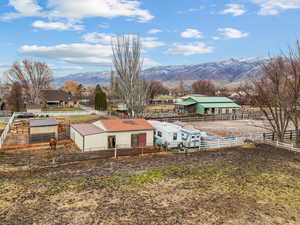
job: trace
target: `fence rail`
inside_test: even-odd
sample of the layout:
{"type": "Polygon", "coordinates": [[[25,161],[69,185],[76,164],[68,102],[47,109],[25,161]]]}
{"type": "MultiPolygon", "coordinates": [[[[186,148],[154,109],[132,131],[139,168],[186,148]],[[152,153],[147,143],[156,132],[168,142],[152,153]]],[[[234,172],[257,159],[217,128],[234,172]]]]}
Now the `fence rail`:
{"type": "Polygon", "coordinates": [[[199,149],[214,149],[231,147],[240,146],[245,144],[245,142],[246,138],[239,137],[241,138],[232,138],[234,139],[224,138],[210,139],[202,138],[200,144],[199,149]]]}
{"type": "Polygon", "coordinates": [[[286,149],[292,151],[300,153],[300,148],[295,147],[294,144],[290,144],[277,141],[268,140],[264,140],[264,143],[270,145],[280,148],[286,149]]]}
{"type": "MultiPolygon", "coordinates": [[[[164,114],[161,116],[153,116],[146,114],[140,115],[136,117],[143,118],[149,120],[154,120],[166,122],[178,121],[185,122],[190,122],[207,121],[228,120],[241,120],[256,119],[260,119],[264,116],[260,113],[239,113],[235,114],[228,114],[208,115],[185,115],[187,114],[169,115],[164,114]]],[[[117,116],[121,118],[129,118],[129,116],[125,114],[121,113],[113,112],[112,115],[117,116]]]]}
{"type": "Polygon", "coordinates": [[[10,129],[11,125],[13,122],[16,114],[14,113],[9,120],[7,124],[0,137],[0,149],[1,149],[3,145],[7,135],[10,129]]]}
{"type": "Polygon", "coordinates": [[[8,154],[0,154],[0,163],[1,167],[29,166],[47,166],[52,164],[71,163],[69,162],[85,161],[103,159],[113,158],[125,156],[138,156],[144,154],[148,154],[157,153],[161,152],[161,149],[152,147],[153,148],[132,148],[128,149],[108,150],[95,151],[85,152],[68,152],[59,150],[55,151],[49,151],[42,154],[41,153],[37,155],[30,152],[31,151],[21,154],[14,154],[16,155],[8,154]]]}
{"type": "MultiPolygon", "coordinates": [[[[296,130],[289,130],[285,132],[283,136],[283,140],[292,140],[296,138],[296,130]]],[[[279,139],[278,135],[274,132],[270,133],[264,133],[263,136],[265,140],[270,140],[275,141],[279,140],[279,139]]]]}

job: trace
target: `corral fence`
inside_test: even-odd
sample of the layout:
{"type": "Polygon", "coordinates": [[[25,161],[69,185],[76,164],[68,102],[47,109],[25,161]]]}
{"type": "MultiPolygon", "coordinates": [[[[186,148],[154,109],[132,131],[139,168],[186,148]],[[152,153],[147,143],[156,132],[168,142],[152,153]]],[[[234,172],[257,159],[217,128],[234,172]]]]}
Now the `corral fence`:
{"type": "Polygon", "coordinates": [[[36,115],[40,117],[47,117],[64,116],[74,116],[87,115],[91,115],[93,114],[98,115],[102,115],[105,113],[95,110],[90,110],[86,111],[49,111],[33,113],[36,115]]]}
{"type": "Polygon", "coordinates": [[[76,162],[102,159],[115,158],[125,156],[140,156],[145,154],[149,154],[162,152],[162,149],[154,147],[146,147],[140,148],[136,147],[138,148],[118,149],[102,150],[97,151],[83,152],[79,151],[73,152],[69,152],[62,150],[58,150],[50,151],[40,154],[31,153],[31,151],[27,151],[21,154],[0,154],[0,167],[8,167],[25,166],[29,167],[36,166],[47,166],[53,164],[60,164],[76,162]]]}
{"type": "Polygon", "coordinates": [[[291,144],[278,141],[279,140],[275,141],[269,140],[264,140],[264,143],[270,145],[271,145],[275,147],[284,149],[295,152],[300,153],[300,148],[295,147],[295,144],[291,143],[291,144]]]}
{"type": "Polygon", "coordinates": [[[7,124],[0,137],[0,149],[2,148],[2,144],[3,145],[7,135],[14,120],[16,114],[14,113],[10,118],[7,124]]]}
{"type": "Polygon", "coordinates": [[[161,121],[168,122],[178,121],[185,122],[190,122],[207,121],[211,121],[230,120],[243,120],[258,119],[262,118],[261,114],[223,114],[219,115],[206,115],[202,116],[186,117],[180,117],[160,118],[153,118],[151,117],[146,119],[148,119],[161,121]]]}
{"type": "MultiPolygon", "coordinates": [[[[285,132],[283,136],[283,140],[295,140],[296,138],[296,130],[289,130],[285,132]]],[[[263,136],[264,140],[268,140],[275,141],[279,140],[279,139],[278,135],[274,132],[269,132],[271,133],[263,133],[263,136]]]]}
{"type": "MultiPolygon", "coordinates": [[[[228,114],[208,115],[188,115],[184,114],[180,115],[180,114],[176,115],[168,114],[163,114],[160,116],[155,116],[146,114],[138,115],[137,118],[143,118],[147,120],[155,120],[165,122],[172,122],[176,121],[187,122],[210,121],[231,120],[247,120],[258,119],[262,119],[265,117],[260,113],[239,113],[237,114],[228,114]]],[[[129,118],[129,116],[123,113],[114,112],[110,114],[121,118],[129,118]]]]}
{"type": "Polygon", "coordinates": [[[199,149],[216,149],[232,147],[240,146],[244,145],[247,140],[251,141],[249,140],[252,140],[244,137],[234,137],[232,138],[201,138],[199,149]]]}

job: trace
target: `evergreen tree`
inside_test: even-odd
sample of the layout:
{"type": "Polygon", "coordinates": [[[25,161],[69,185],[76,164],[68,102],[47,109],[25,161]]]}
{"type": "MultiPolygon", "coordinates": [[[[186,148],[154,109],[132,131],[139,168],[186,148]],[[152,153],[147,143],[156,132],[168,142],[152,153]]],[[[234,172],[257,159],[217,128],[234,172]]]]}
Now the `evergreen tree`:
{"type": "Polygon", "coordinates": [[[107,101],[105,92],[103,91],[99,84],[96,86],[95,93],[95,109],[98,110],[106,110],[107,108],[107,101]]]}
{"type": "Polygon", "coordinates": [[[102,90],[99,84],[96,86],[95,93],[95,108],[96,110],[100,110],[101,108],[101,100],[102,90]]]}

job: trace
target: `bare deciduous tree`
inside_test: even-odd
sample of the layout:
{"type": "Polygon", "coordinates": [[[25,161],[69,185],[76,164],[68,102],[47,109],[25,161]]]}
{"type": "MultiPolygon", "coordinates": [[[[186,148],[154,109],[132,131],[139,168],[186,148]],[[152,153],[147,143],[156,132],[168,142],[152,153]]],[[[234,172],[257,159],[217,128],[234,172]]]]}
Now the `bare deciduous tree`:
{"type": "Polygon", "coordinates": [[[15,82],[11,85],[10,90],[10,91],[6,99],[8,105],[8,109],[13,112],[20,112],[24,111],[25,107],[23,95],[22,91],[23,91],[22,85],[18,82],[15,82]]]}
{"type": "Polygon", "coordinates": [[[117,74],[119,78],[119,87],[123,101],[126,103],[130,116],[134,117],[139,113],[143,112],[147,104],[148,96],[148,89],[142,76],[142,65],[143,63],[141,57],[141,42],[139,37],[134,35],[122,35],[117,37],[112,41],[113,61],[114,66],[117,74]]]}
{"type": "Polygon", "coordinates": [[[300,126],[299,122],[300,116],[300,43],[297,41],[295,49],[290,47],[287,55],[283,55],[272,59],[265,65],[262,68],[262,77],[258,79],[253,79],[252,85],[248,85],[245,89],[249,97],[250,95],[255,103],[265,115],[274,133],[276,133],[280,140],[283,140],[285,131],[286,131],[289,125],[293,125],[296,132],[297,145],[300,143],[300,132],[299,130],[300,126]]]}
{"type": "Polygon", "coordinates": [[[258,79],[253,79],[251,84],[247,86],[244,90],[246,90],[247,94],[252,97],[253,100],[263,113],[268,121],[273,130],[277,135],[280,140],[282,140],[287,129],[288,125],[290,121],[290,117],[289,108],[291,103],[287,89],[288,83],[288,74],[287,74],[285,61],[283,57],[276,57],[278,58],[271,59],[269,63],[268,63],[262,67],[262,77],[258,79]]]}
{"type": "Polygon", "coordinates": [[[192,85],[192,90],[194,94],[199,94],[211,96],[215,96],[216,92],[217,89],[212,81],[208,80],[201,80],[194,82],[192,85]]]}
{"type": "Polygon", "coordinates": [[[26,94],[27,102],[34,103],[38,103],[39,94],[42,89],[48,88],[53,77],[51,70],[46,63],[39,62],[35,62],[28,60],[23,60],[21,64],[17,62],[12,65],[11,69],[7,71],[8,81],[12,84],[15,82],[19,82],[24,89],[26,94]]]}

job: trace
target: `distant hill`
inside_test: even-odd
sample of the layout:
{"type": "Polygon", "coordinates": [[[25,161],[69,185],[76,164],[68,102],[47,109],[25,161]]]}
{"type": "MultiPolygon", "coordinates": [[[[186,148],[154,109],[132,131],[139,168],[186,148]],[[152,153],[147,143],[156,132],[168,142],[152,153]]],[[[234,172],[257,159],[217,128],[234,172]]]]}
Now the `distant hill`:
{"type": "MultiPolygon", "coordinates": [[[[237,59],[230,59],[200,64],[191,65],[163,66],[154,67],[144,70],[144,75],[147,80],[158,80],[168,85],[172,86],[176,84],[181,80],[185,80],[185,84],[189,85],[196,80],[212,80],[221,85],[227,85],[236,84],[246,80],[251,76],[259,76],[261,73],[261,66],[269,59],[260,57],[255,58],[237,59]]],[[[65,81],[73,80],[83,84],[84,85],[94,85],[97,83],[104,84],[108,84],[110,79],[109,72],[103,71],[105,72],[90,72],[73,74],[62,77],[55,78],[53,85],[58,86],[62,86],[65,81]]]]}

